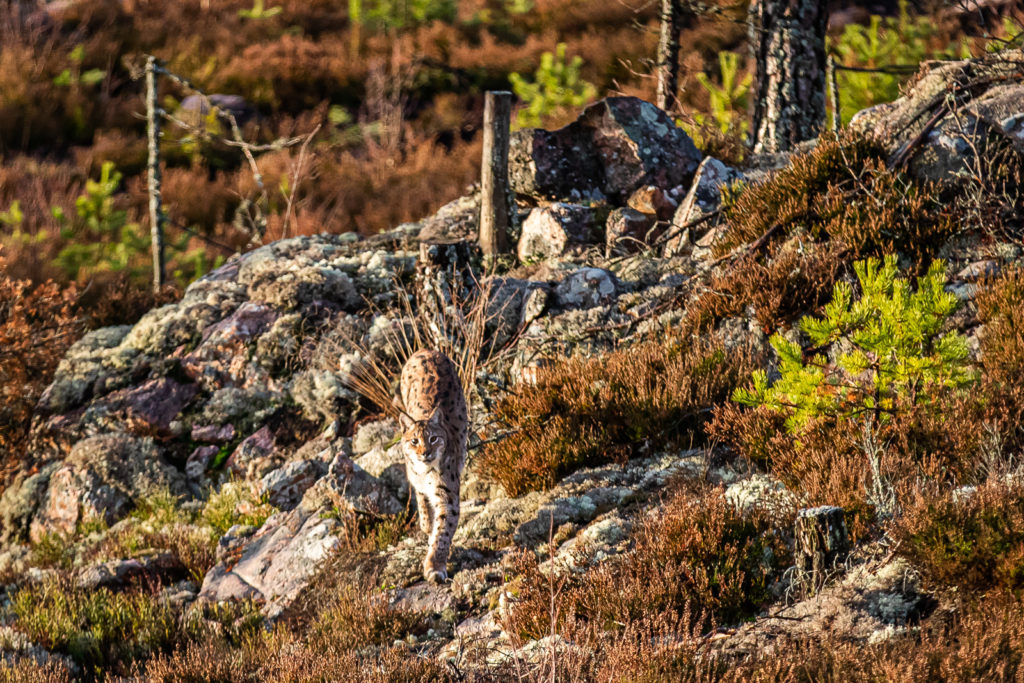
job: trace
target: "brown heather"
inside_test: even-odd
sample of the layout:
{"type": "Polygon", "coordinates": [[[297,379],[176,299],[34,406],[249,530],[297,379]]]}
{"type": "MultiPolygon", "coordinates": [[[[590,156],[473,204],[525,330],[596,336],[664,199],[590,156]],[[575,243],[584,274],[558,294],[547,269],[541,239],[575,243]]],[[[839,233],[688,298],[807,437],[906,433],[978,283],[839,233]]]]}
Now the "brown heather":
{"type": "Polygon", "coordinates": [[[725,400],[736,385],[745,380],[754,365],[749,351],[742,349],[727,350],[715,343],[697,340],[684,342],[674,340],[666,342],[647,342],[594,358],[565,359],[540,372],[536,385],[518,385],[515,393],[502,400],[493,412],[498,422],[511,431],[506,438],[486,447],[478,460],[482,473],[500,483],[510,496],[552,486],[563,475],[582,466],[626,459],[672,445],[698,445],[702,439],[701,428],[713,406],[725,400]]]}
{"type": "Polygon", "coordinates": [[[816,240],[831,240],[834,252],[843,254],[847,261],[899,252],[910,257],[917,266],[926,267],[934,253],[953,232],[951,216],[944,212],[936,187],[916,184],[901,173],[886,168],[881,158],[882,151],[876,144],[861,138],[850,136],[841,139],[823,138],[812,152],[794,157],[790,165],[764,183],[745,189],[725,203],[724,213],[729,225],[724,240],[715,248],[721,256],[740,244],[753,242],[763,237],[777,239],[796,234],[803,234],[816,240]]]}
{"type": "Polygon", "coordinates": [[[19,464],[29,429],[31,416],[37,402],[66,350],[81,335],[82,327],[74,311],[76,291],[73,287],[62,289],[52,281],[35,286],[28,281],[11,278],[6,271],[6,263],[0,254],[0,448],[3,452],[0,481],[4,480],[19,464]]]}
{"type": "Polygon", "coordinates": [[[770,586],[790,562],[785,544],[764,517],[743,517],[724,497],[722,489],[691,484],[678,486],[655,512],[638,520],[631,551],[581,572],[552,579],[539,570],[535,560],[527,553],[520,561],[520,579],[509,587],[516,596],[504,623],[506,630],[526,640],[541,638],[554,631],[575,642],[583,634],[595,635],[640,623],[654,616],[665,623],[679,623],[688,631],[696,627],[705,630],[713,624],[733,624],[757,612],[771,597],[770,586]]]}

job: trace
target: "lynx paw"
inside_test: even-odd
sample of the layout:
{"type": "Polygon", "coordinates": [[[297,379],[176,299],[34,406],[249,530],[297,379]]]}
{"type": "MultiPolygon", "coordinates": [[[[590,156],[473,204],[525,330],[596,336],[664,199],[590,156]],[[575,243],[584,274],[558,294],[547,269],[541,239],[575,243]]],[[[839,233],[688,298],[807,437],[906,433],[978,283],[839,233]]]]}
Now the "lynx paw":
{"type": "Polygon", "coordinates": [[[428,569],[424,571],[424,577],[429,583],[436,584],[447,582],[449,579],[447,572],[443,569],[439,570],[433,569],[428,569]]]}

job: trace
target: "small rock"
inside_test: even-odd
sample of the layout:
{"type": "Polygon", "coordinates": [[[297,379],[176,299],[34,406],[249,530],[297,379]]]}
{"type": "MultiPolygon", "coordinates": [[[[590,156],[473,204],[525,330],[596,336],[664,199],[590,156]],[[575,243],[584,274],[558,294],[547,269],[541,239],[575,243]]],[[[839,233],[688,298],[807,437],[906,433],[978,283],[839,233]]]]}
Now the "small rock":
{"type": "Polygon", "coordinates": [[[155,578],[163,580],[182,574],[184,569],[177,557],[169,552],[154,552],[134,558],[115,560],[87,567],[79,573],[76,579],[76,587],[82,590],[90,591],[99,588],[122,589],[144,578],[155,578]]]}
{"type": "Polygon", "coordinates": [[[289,463],[264,475],[257,488],[259,497],[266,497],[267,502],[283,510],[290,510],[300,502],[306,490],[310,488],[323,473],[321,462],[314,460],[297,460],[289,463]]]}
{"type": "Polygon", "coordinates": [[[659,238],[661,231],[658,227],[657,215],[642,212],[628,207],[615,209],[609,214],[606,225],[606,256],[612,257],[641,251],[659,238]]]}
{"type": "Polygon", "coordinates": [[[236,431],[234,425],[229,424],[223,425],[194,425],[191,431],[191,437],[193,441],[215,443],[224,443],[229,442],[235,438],[236,431]]]}
{"type": "Polygon", "coordinates": [[[189,456],[185,465],[185,473],[189,480],[194,482],[198,482],[202,480],[214,459],[220,451],[220,447],[213,445],[197,447],[189,456]]]}
{"type": "Polygon", "coordinates": [[[256,473],[267,468],[266,460],[274,452],[276,445],[274,437],[270,430],[269,426],[264,426],[240,443],[228,458],[225,464],[229,470],[246,478],[253,478],[256,473]]]}
{"type": "Polygon", "coordinates": [[[583,268],[570,275],[557,285],[555,289],[556,300],[562,308],[571,309],[588,309],[611,301],[615,298],[617,291],[617,282],[615,276],[609,271],[598,268],[583,268]]]}
{"type": "Polygon", "coordinates": [[[743,179],[743,174],[713,158],[709,157],[703,160],[697,170],[690,190],[674,214],[669,230],[678,233],[665,245],[665,256],[669,257],[687,253],[692,239],[691,232],[683,227],[709,214],[718,209],[720,205],[722,187],[743,179]]]}
{"type": "Polygon", "coordinates": [[[49,533],[72,534],[80,521],[100,520],[110,525],[128,513],[137,501],[155,491],[166,489],[176,496],[185,494],[185,482],[180,473],[163,462],[153,440],[120,433],[87,438],[77,443],[61,466],[50,475],[46,491],[43,495],[30,525],[30,538],[37,542],[49,533]]]}
{"type": "Polygon", "coordinates": [[[557,203],[544,207],[537,207],[530,212],[522,226],[522,231],[518,246],[518,258],[524,262],[554,258],[564,255],[573,248],[595,243],[600,232],[598,212],[591,207],[573,204],[557,203]]]}

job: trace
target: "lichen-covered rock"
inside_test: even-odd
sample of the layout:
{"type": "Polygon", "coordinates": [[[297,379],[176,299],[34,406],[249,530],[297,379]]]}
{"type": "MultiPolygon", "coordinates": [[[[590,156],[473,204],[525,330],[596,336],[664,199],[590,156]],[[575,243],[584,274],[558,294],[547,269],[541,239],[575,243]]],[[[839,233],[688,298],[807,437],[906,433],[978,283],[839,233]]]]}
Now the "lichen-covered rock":
{"type": "Polygon", "coordinates": [[[361,423],[353,435],[351,444],[353,456],[359,456],[365,454],[378,447],[385,447],[395,441],[401,431],[397,421],[392,418],[361,423]]]}
{"type": "Polygon", "coordinates": [[[886,561],[862,563],[836,582],[825,587],[819,594],[781,609],[778,614],[785,619],[759,619],[742,626],[732,635],[716,643],[716,649],[736,654],[753,652],[793,638],[819,637],[826,632],[831,637],[848,641],[877,642],[906,631],[913,623],[934,608],[935,601],[921,591],[920,575],[905,559],[897,558],[886,561]]]}
{"type": "Polygon", "coordinates": [[[126,386],[138,370],[144,369],[145,363],[138,348],[122,346],[122,342],[132,328],[127,326],[101,328],[88,333],[69,348],[54,374],[53,380],[41,397],[38,406],[39,410],[49,413],[59,413],[67,411],[79,405],[88,398],[126,386]]]}
{"type": "Polygon", "coordinates": [[[229,385],[240,385],[246,383],[248,377],[250,349],[254,346],[256,339],[271,327],[279,316],[278,312],[264,304],[244,302],[234,313],[204,330],[199,345],[181,359],[181,365],[185,373],[194,380],[202,383],[207,389],[212,390],[229,385]]]}
{"type": "Polygon", "coordinates": [[[692,243],[692,232],[685,226],[717,210],[720,204],[722,188],[743,179],[743,174],[711,156],[703,160],[697,170],[691,187],[673,216],[670,231],[677,233],[665,244],[665,255],[669,257],[689,253],[692,243]]]}
{"type": "Polygon", "coordinates": [[[121,343],[121,347],[136,350],[149,356],[160,357],[166,356],[179,347],[197,343],[203,330],[233,313],[245,299],[245,290],[235,283],[228,281],[201,279],[189,286],[180,302],[166,305],[150,311],[132,327],[121,343]]]}
{"type": "Polygon", "coordinates": [[[766,474],[755,474],[732,484],[724,491],[725,498],[741,513],[748,514],[758,511],[765,513],[781,524],[792,521],[799,505],[799,499],[780,481],[766,474]]]}
{"type": "Polygon", "coordinates": [[[112,430],[116,430],[127,422],[137,424],[145,425],[154,432],[166,433],[184,408],[188,405],[198,392],[198,387],[191,383],[181,383],[169,378],[162,377],[149,380],[135,386],[117,390],[89,404],[80,420],[80,425],[100,425],[112,430]]]}
{"type": "Polygon", "coordinates": [[[907,169],[916,179],[958,183],[964,170],[973,170],[976,154],[986,155],[994,140],[1006,140],[1020,152],[1024,152],[1021,124],[1024,119],[1020,65],[1024,58],[1021,49],[1005,51],[979,59],[929,63],[920,77],[914,81],[905,94],[894,102],[876,106],[858,113],[851,122],[851,128],[874,137],[885,146],[891,156],[908,149],[907,169]],[[961,100],[953,113],[946,105],[948,94],[955,89],[959,91],[961,100]],[[923,140],[912,150],[908,145],[923,134],[923,140]]]}
{"type": "Polygon", "coordinates": [[[534,208],[529,214],[523,224],[518,246],[518,256],[521,261],[526,262],[557,258],[566,254],[574,249],[599,242],[601,232],[600,211],[588,206],[564,203],[555,203],[548,206],[534,208]]]}
{"type": "Polygon", "coordinates": [[[330,508],[348,514],[359,514],[375,516],[386,516],[399,514],[403,507],[383,482],[366,472],[343,453],[339,453],[331,463],[327,475],[320,479],[307,492],[302,501],[302,506],[306,508],[330,508]]]}
{"type": "Polygon", "coordinates": [[[667,190],[689,182],[702,156],[689,138],[666,113],[649,103],[634,97],[609,97],[588,106],[576,121],[556,131],[533,129],[518,131],[512,136],[509,160],[510,181],[515,192],[536,197],[572,200],[609,197],[625,200],[636,190],[647,184],[667,190]]]}
{"type": "Polygon", "coordinates": [[[290,395],[302,410],[304,415],[310,420],[331,421],[340,418],[347,418],[349,410],[357,404],[358,396],[342,382],[340,372],[312,368],[295,375],[290,388],[290,395]]]}
{"type": "Polygon", "coordinates": [[[674,124],[670,116],[650,103],[631,97],[610,97],[588,106],[581,115],[580,123],[590,131],[590,137],[603,173],[602,191],[610,197],[625,197],[644,185],[652,185],[664,189],[670,189],[689,182],[702,158],[689,136],[674,124]]]}
{"type": "Polygon", "coordinates": [[[284,400],[284,394],[268,390],[266,386],[240,387],[227,386],[214,392],[192,420],[193,427],[233,425],[236,433],[245,434],[252,431],[264,423],[269,416],[279,409],[284,400]]]}
{"type": "Polygon", "coordinates": [[[175,495],[185,494],[184,480],[180,473],[163,462],[151,438],[141,438],[121,433],[91,437],[76,444],[65,461],[50,474],[46,491],[31,521],[29,535],[34,542],[49,534],[69,534],[74,532],[79,522],[95,520],[111,525],[126,514],[143,497],[162,490],[168,490],[175,495]]]}
{"type": "Polygon", "coordinates": [[[46,465],[37,472],[31,473],[21,472],[0,495],[0,540],[4,543],[23,540],[28,536],[29,524],[46,492],[50,477],[55,470],[60,467],[60,463],[54,462],[46,465]]]}
{"type": "Polygon", "coordinates": [[[419,239],[426,241],[475,240],[477,236],[480,211],[480,197],[479,192],[474,192],[449,202],[441,207],[437,212],[420,222],[419,239]]]}
{"type": "Polygon", "coordinates": [[[615,298],[617,291],[617,281],[613,274],[603,269],[590,267],[581,269],[570,275],[560,282],[555,289],[556,300],[561,307],[567,309],[577,308],[582,309],[590,308],[610,302],[615,298]]]}

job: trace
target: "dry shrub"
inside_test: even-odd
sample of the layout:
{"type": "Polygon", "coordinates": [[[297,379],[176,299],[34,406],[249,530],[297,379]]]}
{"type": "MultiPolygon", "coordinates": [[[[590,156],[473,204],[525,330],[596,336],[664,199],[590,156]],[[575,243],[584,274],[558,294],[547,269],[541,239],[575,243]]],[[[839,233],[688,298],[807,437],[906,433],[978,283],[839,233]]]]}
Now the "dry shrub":
{"type": "Polygon", "coordinates": [[[340,683],[377,683],[458,680],[447,666],[433,659],[412,655],[405,647],[393,647],[377,651],[369,649],[361,654],[332,647],[321,649],[312,647],[295,634],[280,629],[248,641],[239,648],[233,649],[218,641],[190,644],[170,655],[155,658],[144,668],[137,668],[138,680],[154,683],[185,683],[201,681],[304,683],[310,681],[330,681],[340,683]]]}
{"type": "Polygon", "coordinates": [[[82,291],[76,302],[76,309],[86,324],[91,329],[115,325],[134,324],[147,312],[157,307],[177,301],[183,292],[174,284],[168,284],[157,294],[151,286],[137,282],[124,272],[97,273],[82,291]]]}
{"type": "Polygon", "coordinates": [[[769,334],[786,322],[809,310],[815,310],[831,298],[832,289],[844,270],[848,251],[829,244],[793,241],[769,249],[769,257],[761,258],[756,254],[743,255],[725,271],[712,277],[709,289],[688,310],[689,323],[697,327],[728,316],[746,315],[748,307],[752,307],[756,318],[764,331],[769,334]]]}
{"type": "Polygon", "coordinates": [[[786,431],[781,416],[763,408],[747,410],[730,403],[717,407],[708,428],[709,435],[735,448],[740,454],[762,464],[804,498],[807,505],[835,505],[845,508],[852,537],[859,539],[871,531],[880,511],[884,517],[898,513],[906,495],[925,485],[949,488],[978,480],[980,458],[987,446],[990,432],[984,428],[982,404],[977,391],[936,397],[936,405],[908,408],[880,425],[851,419],[816,420],[796,435],[786,431]],[[877,462],[877,476],[872,469],[872,458],[877,462]]]}
{"type": "Polygon", "coordinates": [[[851,259],[902,252],[911,257],[915,266],[923,271],[930,262],[930,258],[953,233],[952,220],[935,186],[916,184],[902,174],[885,168],[880,149],[874,144],[856,136],[841,139],[823,138],[812,152],[794,157],[790,165],[764,183],[748,188],[726,201],[724,212],[729,226],[725,236],[716,249],[720,255],[741,244],[755,241],[765,235],[788,235],[802,231],[814,238],[833,240],[835,249],[846,248],[851,259]]]}
{"type": "Polygon", "coordinates": [[[510,496],[551,486],[567,472],[585,465],[618,460],[686,441],[702,442],[701,428],[713,405],[725,400],[732,390],[753,368],[752,356],[746,349],[728,350],[715,343],[704,341],[647,342],[596,358],[571,358],[541,372],[534,386],[521,385],[495,407],[494,416],[512,431],[505,439],[488,446],[480,456],[480,472],[500,483],[510,496]]]}
{"type": "Polygon", "coordinates": [[[519,593],[505,620],[505,629],[525,639],[540,638],[552,633],[552,614],[556,622],[554,630],[573,642],[591,626],[597,628],[589,634],[611,631],[652,619],[676,625],[680,632],[709,627],[715,623],[735,623],[757,612],[771,597],[770,587],[790,561],[784,541],[773,530],[775,525],[760,515],[743,516],[725,499],[722,489],[689,485],[673,491],[664,505],[642,521],[634,535],[635,548],[629,553],[594,566],[581,573],[553,580],[540,571],[532,557],[526,554],[520,563],[519,593]]]}
{"type": "Polygon", "coordinates": [[[65,351],[82,334],[82,327],[74,311],[76,291],[73,286],[62,288],[52,281],[33,287],[29,281],[14,279],[7,274],[5,262],[0,255],[0,447],[3,451],[3,469],[13,468],[21,456],[34,407],[53,374],[65,351]]]}
{"type": "Polygon", "coordinates": [[[956,585],[969,590],[985,590],[995,587],[1014,590],[1024,587],[1024,486],[1018,483],[991,481],[975,489],[951,496],[946,492],[917,493],[907,502],[905,511],[895,524],[894,535],[901,541],[903,550],[930,578],[944,585],[956,585]]]}
{"type": "Polygon", "coordinates": [[[1019,599],[1007,594],[998,593],[973,603],[963,604],[956,615],[944,623],[924,626],[919,633],[905,637],[894,637],[877,644],[857,644],[830,637],[778,643],[770,650],[759,651],[742,660],[720,659],[714,679],[729,682],[784,682],[827,681],[914,683],[921,681],[1019,681],[1024,673],[1024,606],[1019,599]]]}

